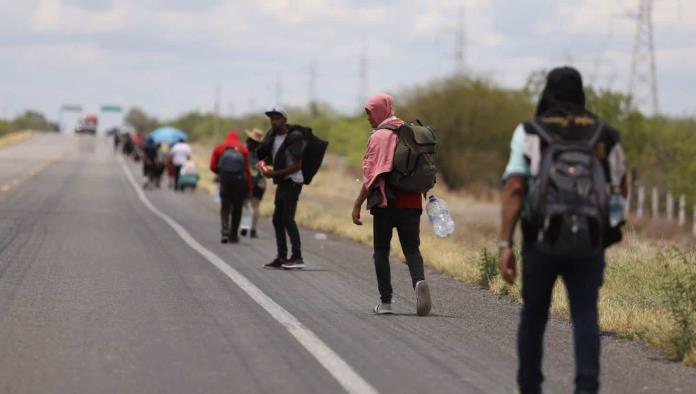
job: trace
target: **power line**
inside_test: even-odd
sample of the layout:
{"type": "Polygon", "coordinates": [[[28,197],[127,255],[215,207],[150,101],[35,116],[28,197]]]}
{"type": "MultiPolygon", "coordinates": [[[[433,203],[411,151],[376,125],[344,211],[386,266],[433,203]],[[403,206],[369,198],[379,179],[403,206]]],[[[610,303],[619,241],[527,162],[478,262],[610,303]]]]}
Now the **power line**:
{"type": "Polygon", "coordinates": [[[653,0],[639,0],[639,8],[637,16],[637,26],[632,58],[628,90],[638,106],[642,105],[651,104],[654,115],[659,113],[658,90],[656,72],[655,48],[654,43],[652,18],[653,0]]]}

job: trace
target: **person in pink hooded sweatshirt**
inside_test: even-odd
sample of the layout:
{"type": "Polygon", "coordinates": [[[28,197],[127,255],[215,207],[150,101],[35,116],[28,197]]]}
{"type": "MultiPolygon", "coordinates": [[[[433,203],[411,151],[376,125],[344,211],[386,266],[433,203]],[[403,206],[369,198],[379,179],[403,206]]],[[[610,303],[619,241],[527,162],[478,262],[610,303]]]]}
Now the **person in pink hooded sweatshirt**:
{"type": "Polygon", "coordinates": [[[377,314],[391,314],[392,289],[389,260],[391,239],[395,227],[409,269],[416,296],[416,311],[419,316],[425,316],[430,312],[431,304],[429,288],[424,276],[423,260],[419,249],[420,243],[420,220],[422,212],[422,194],[391,190],[386,180],[386,175],[392,171],[397,138],[397,133],[384,127],[395,128],[405,123],[395,116],[392,97],[385,94],[377,94],[369,99],[365,106],[367,118],[373,129],[362,164],[363,172],[363,184],[354,204],[352,218],[355,225],[361,225],[361,211],[363,203],[367,200],[367,207],[373,216],[373,233],[374,261],[381,302],[372,309],[377,314]]]}

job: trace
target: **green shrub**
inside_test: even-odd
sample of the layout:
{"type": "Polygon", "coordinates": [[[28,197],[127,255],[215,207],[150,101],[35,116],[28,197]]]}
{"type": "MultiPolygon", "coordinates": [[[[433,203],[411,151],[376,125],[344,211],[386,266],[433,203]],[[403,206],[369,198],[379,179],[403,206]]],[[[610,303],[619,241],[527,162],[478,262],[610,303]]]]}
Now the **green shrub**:
{"type": "Polygon", "coordinates": [[[498,269],[499,253],[492,253],[485,247],[481,249],[479,257],[479,285],[485,288],[490,288],[490,283],[499,273],[498,269]]]}
{"type": "Polygon", "coordinates": [[[669,341],[676,359],[680,361],[696,346],[696,270],[688,269],[689,260],[677,249],[671,249],[669,254],[677,258],[669,259],[664,268],[664,281],[661,288],[661,300],[664,306],[668,311],[673,323],[673,329],[669,336],[669,341]]]}

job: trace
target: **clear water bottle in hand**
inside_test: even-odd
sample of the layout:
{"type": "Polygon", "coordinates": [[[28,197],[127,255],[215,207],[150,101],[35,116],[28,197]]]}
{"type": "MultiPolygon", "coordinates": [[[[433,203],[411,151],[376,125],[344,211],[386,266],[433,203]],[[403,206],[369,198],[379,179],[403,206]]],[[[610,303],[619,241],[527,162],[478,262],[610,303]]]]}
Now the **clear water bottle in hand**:
{"type": "Polygon", "coordinates": [[[609,206],[609,221],[610,227],[614,228],[619,226],[624,223],[625,201],[623,195],[619,192],[615,191],[610,195],[609,206]]]}
{"type": "Polygon", "coordinates": [[[433,230],[437,236],[443,238],[454,233],[455,225],[450,215],[445,201],[432,195],[428,198],[428,201],[426,207],[426,212],[433,227],[433,230]]]}

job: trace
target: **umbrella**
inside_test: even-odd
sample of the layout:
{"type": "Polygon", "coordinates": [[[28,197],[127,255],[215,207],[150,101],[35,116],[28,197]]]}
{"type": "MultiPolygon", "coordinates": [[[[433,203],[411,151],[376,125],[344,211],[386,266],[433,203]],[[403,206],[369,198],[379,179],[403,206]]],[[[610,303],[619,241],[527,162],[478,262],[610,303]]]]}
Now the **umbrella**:
{"type": "Polygon", "coordinates": [[[187,141],[188,137],[186,133],[178,129],[171,127],[162,127],[157,129],[150,133],[148,137],[153,139],[156,143],[160,143],[173,144],[177,142],[182,139],[187,141]]]}

